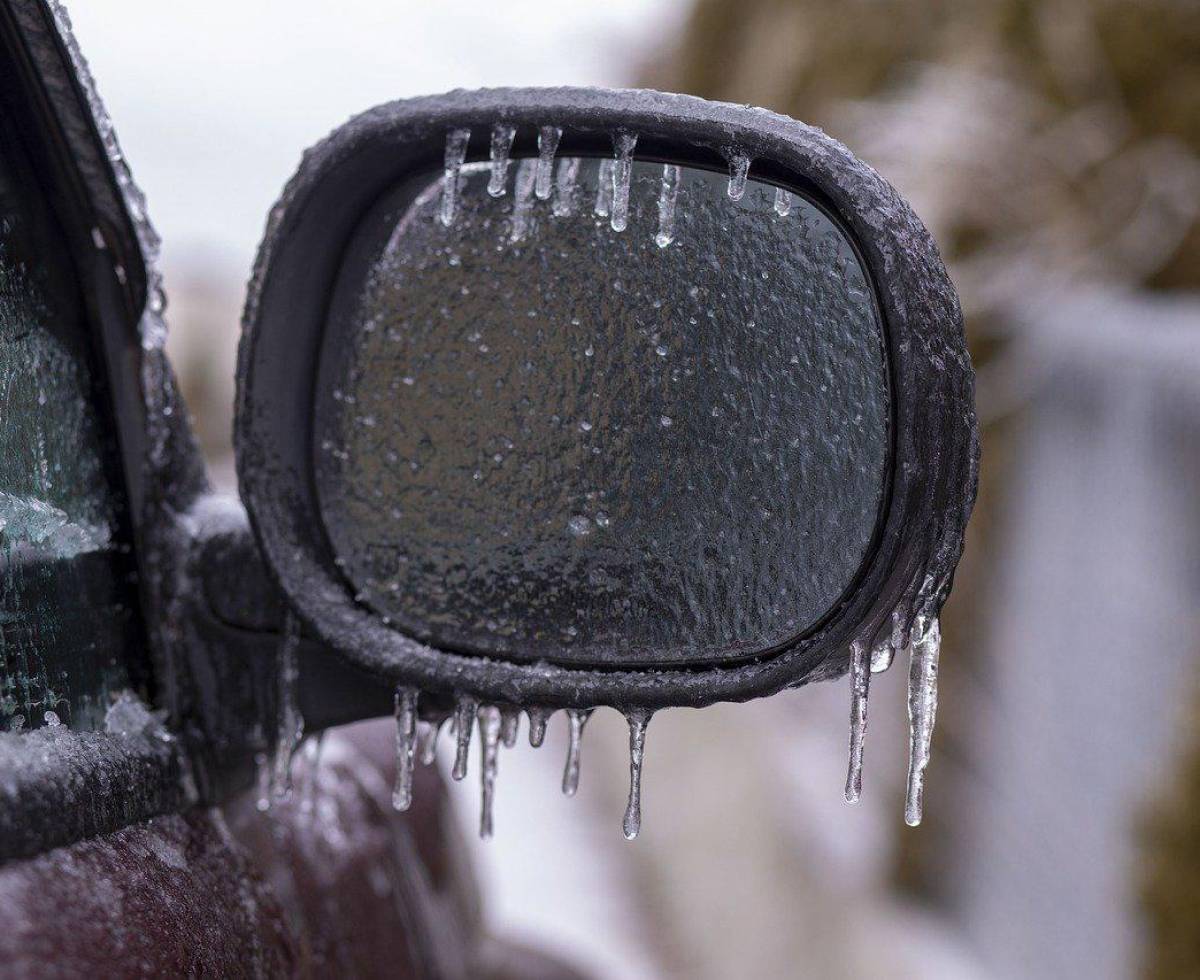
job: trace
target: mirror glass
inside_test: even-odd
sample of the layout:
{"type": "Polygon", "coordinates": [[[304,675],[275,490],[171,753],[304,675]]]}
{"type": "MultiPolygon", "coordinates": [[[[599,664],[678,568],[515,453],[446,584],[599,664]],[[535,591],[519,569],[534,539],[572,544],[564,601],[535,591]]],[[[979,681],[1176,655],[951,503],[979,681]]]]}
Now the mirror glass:
{"type": "Polygon", "coordinates": [[[734,201],[727,174],[634,160],[625,223],[614,219],[613,161],[565,158],[539,187],[536,160],[513,160],[498,197],[488,192],[488,164],[462,166],[450,203],[441,172],[399,186],[368,215],[348,250],[323,337],[314,415],[315,484],[328,541],[355,596],[399,629],[443,649],[580,665],[728,664],[783,647],[820,622],[853,584],[873,541],[887,486],[890,441],[888,368],[882,324],[865,270],[843,229],[809,199],[751,179],[734,201]]]}

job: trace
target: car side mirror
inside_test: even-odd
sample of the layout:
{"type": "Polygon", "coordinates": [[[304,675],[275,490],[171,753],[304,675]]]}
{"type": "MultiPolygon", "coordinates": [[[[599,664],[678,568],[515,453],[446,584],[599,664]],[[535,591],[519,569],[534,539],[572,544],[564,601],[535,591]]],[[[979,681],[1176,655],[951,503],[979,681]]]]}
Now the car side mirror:
{"type": "Polygon", "coordinates": [[[265,561],[294,611],[335,655],[396,685],[403,804],[418,717],[456,716],[461,777],[477,712],[489,762],[523,709],[536,742],[551,710],[570,711],[574,746],[591,709],[611,705],[630,718],[634,779],[625,834],[637,834],[638,775],[646,726],[655,709],[757,697],[852,672],[851,798],[857,797],[869,677],[912,640],[910,822],[917,822],[935,700],[938,613],[948,594],[974,497],[978,458],[972,375],[957,298],[929,233],[887,181],[822,132],[766,111],[647,91],[511,88],[393,102],[357,116],[309,152],[272,213],[250,288],[239,360],[235,435],[240,490],[265,561]]]}

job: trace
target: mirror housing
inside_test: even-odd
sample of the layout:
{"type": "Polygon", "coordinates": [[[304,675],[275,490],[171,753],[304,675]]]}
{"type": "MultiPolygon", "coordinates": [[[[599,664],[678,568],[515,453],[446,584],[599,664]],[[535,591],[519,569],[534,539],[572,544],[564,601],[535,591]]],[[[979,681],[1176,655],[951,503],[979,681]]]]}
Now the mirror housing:
{"type": "Polygon", "coordinates": [[[933,240],[902,198],[878,174],[818,130],[761,110],[654,92],[566,89],[467,91],[391,103],[358,115],[309,152],[271,214],[250,285],[239,357],[235,443],[240,491],[266,563],[291,606],[317,637],[348,662],[396,685],[443,696],[524,707],[586,709],[606,704],[627,711],[755,698],[847,671],[850,644],[903,646],[919,617],[932,622],[949,591],[975,493],[978,463],[972,368],[967,354],[959,305],[933,240]],[[704,170],[726,170],[786,189],[818,207],[849,237],[872,289],[882,328],[889,405],[885,485],[876,528],[856,575],[832,607],[799,634],[736,658],[634,663],[600,654],[581,664],[537,655],[521,659],[510,650],[445,644],[419,630],[405,631],[364,598],[333,546],[318,492],[315,409],[331,306],[350,245],[380,199],[409,182],[424,187],[446,163],[448,133],[469,131],[462,158],[467,164],[489,158],[495,126],[511,127],[511,156],[536,157],[539,129],[559,129],[559,157],[607,157],[636,134],[635,159],[704,170]]]}

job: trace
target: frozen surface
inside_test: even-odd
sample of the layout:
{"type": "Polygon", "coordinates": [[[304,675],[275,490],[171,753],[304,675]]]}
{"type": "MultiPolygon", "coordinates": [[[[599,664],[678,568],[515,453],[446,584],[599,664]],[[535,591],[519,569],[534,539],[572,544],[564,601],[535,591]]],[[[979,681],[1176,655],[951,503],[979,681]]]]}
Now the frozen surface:
{"type": "Polygon", "coordinates": [[[879,322],[861,267],[844,235],[810,202],[797,197],[786,218],[775,213],[775,187],[749,180],[737,202],[728,197],[726,175],[684,168],[664,194],[663,165],[634,162],[625,176],[631,135],[614,137],[615,160],[559,161],[554,201],[533,194],[536,165],[507,168],[507,134],[499,128],[492,163],[461,167],[455,220],[449,230],[437,217],[444,190],[439,176],[397,222],[368,269],[369,279],[351,323],[331,343],[317,402],[316,451],[321,512],[359,598],[410,632],[450,649],[498,650],[516,658],[583,662],[726,662],[785,643],[819,619],[851,583],[875,530],[888,452],[888,399],[879,322]],[[502,199],[486,193],[503,160],[508,179],[502,199]]]}

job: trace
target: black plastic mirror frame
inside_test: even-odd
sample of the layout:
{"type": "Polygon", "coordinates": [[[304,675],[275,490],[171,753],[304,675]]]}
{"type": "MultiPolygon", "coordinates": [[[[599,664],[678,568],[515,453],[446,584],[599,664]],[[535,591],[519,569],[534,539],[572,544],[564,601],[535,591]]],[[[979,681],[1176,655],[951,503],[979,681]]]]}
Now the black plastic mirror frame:
{"type": "Polygon", "coordinates": [[[647,91],[561,88],[484,90],[394,102],[358,115],[309,151],[271,214],[250,285],[239,353],[235,442],[240,490],[267,565],[297,613],[321,639],[347,659],[398,684],[521,706],[653,708],[745,700],[845,672],[852,640],[871,644],[898,628],[906,637],[917,615],[935,617],[948,594],[975,495],[979,457],[972,374],[958,301],[931,236],[896,191],[878,174],[821,131],[763,110],[647,91]],[[535,156],[538,126],[560,126],[559,156],[611,154],[613,135],[622,130],[638,133],[636,158],[718,169],[735,154],[749,157],[751,176],[804,194],[834,215],[853,239],[874,285],[888,342],[892,395],[892,485],[875,552],[866,561],[856,589],[819,629],[783,650],[735,667],[604,670],[526,664],[436,650],[403,635],[355,601],[324,533],[312,477],[312,409],[321,334],[344,250],[358,224],[380,195],[409,178],[441,168],[447,130],[470,128],[467,162],[487,159],[490,129],[498,122],[518,127],[512,156],[535,156]]]}

